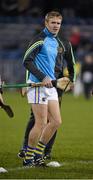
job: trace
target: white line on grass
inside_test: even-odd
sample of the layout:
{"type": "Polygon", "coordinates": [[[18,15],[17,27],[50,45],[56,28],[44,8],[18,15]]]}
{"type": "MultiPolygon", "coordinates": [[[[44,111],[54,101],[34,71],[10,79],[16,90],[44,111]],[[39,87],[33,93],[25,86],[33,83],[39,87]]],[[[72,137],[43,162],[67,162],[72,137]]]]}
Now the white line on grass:
{"type": "Polygon", "coordinates": [[[93,160],[78,160],[74,161],[75,160],[71,161],[67,162],[69,161],[63,161],[62,165],[64,166],[65,165],[69,165],[74,163],[75,164],[81,164],[86,165],[93,164],[93,160]]]}
{"type": "MultiPolygon", "coordinates": [[[[75,160],[71,161],[68,161],[70,162],[66,161],[60,162],[60,166],[64,166],[72,164],[72,163],[86,165],[93,164],[93,160],[78,160],[74,161],[75,160]]],[[[34,167],[29,167],[25,166],[27,167],[24,166],[23,167],[19,167],[9,168],[0,167],[2,170],[2,168],[6,171],[0,171],[0,173],[6,173],[14,171],[26,170],[25,169],[27,170],[28,169],[36,168],[34,167]]],[[[57,167],[51,167],[54,168],[59,168],[57,167]]],[[[49,167],[48,166],[48,168],[49,168],[49,167]]]]}
{"type": "Polygon", "coordinates": [[[25,166],[27,167],[24,166],[22,167],[18,167],[10,168],[6,168],[0,167],[1,170],[0,173],[6,173],[14,171],[26,170],[24,169],[28,170],[26,169],[31,169],[33,167],[25,166]]]}

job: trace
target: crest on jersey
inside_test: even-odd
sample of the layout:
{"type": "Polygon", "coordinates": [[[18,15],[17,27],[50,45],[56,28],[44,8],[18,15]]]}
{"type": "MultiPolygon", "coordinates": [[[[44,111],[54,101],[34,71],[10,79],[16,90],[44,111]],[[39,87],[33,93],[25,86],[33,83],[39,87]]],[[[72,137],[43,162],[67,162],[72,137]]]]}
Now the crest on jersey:
{"type": "Polygon", "coordinates": [[[64,51],[62,47],[58,47],[58,53],[63,53],[63,51],[64,51]]]}

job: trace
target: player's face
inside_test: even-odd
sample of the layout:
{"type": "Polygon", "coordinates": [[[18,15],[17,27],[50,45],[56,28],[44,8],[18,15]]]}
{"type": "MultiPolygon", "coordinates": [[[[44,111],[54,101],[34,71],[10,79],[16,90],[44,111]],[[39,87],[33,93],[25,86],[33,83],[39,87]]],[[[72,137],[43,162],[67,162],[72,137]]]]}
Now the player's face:
{"type": "Polygon", "coordinates": [[[59,31],[61,26],[61,22],[62,20],[58,17],[52,17],[54,18],[50,18],[47,22],[46,20],[45,24],[49,31],[55,35],[57,35],[59,31]]]}

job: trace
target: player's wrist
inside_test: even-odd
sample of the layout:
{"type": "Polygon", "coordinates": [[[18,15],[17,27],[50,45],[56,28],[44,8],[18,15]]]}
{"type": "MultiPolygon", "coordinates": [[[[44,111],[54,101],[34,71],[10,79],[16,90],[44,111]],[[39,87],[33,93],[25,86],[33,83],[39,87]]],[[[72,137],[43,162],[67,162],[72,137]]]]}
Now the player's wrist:
{"type": "Polygon", "coordinates": [[[0,94],[3,94],[2,88],[0,88],[0,94]]]}

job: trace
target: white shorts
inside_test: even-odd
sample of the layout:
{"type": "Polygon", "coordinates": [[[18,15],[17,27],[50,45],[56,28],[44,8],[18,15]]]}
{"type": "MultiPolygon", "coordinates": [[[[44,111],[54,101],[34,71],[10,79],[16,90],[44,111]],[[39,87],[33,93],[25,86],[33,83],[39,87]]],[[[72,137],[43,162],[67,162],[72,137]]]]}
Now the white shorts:
{"type": "Polygon", "coordinates": [[[27,93],[27,95],[28,103],[41,104],[48,104],[49,99],[50,100],[54,100],[58,101],[58,96],[57,91],[55,87],[51,88],[43,87],[37,87],[33,88],[28,88],[27,93]]]}

